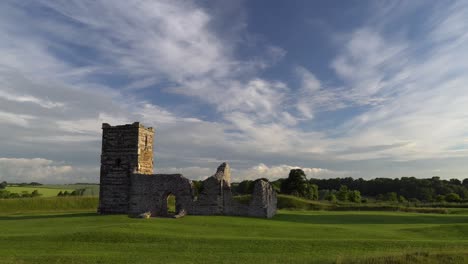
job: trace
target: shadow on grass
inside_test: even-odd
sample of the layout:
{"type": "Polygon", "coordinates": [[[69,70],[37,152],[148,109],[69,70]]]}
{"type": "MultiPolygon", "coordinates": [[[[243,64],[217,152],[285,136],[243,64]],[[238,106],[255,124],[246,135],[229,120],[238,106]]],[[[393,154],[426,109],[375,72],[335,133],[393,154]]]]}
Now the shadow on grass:
{"type": "Polygon", "coordinates": [[[299,214],[292,212],[281,212],[270,220],[279,221],[314,224],[449,224],[468,223],[468,216],[454,215],[445,215],[441,216],[427,215],[422,214],[418,215],[411,214],[405,215],[404,213],[397,215],[384,214],[380,215],[372,214],[352,214],[348,213],[324,214],[325,215],[317,214],[299,214]]]}
{"type": "Polygon", "coordinates": [[[99,216],[99,214],[90,212],[88,213],[73,213],[53,214],[47,214],[27,215],[8,215],[0,216],[0,221],[3,220],[21,220],[42,219],[49,219],[62,218],[83,217],[99,216]]]}

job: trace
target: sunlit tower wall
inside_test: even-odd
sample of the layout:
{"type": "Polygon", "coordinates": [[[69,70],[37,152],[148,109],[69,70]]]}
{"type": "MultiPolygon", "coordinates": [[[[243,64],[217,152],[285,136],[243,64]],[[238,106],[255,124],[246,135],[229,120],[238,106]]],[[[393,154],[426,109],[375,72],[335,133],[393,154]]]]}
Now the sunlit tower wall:
{"type": "Polygon", "coordinates": [[[150,127],[146,128],[138,122],[131,124],[112,126],[106,123],[102,124],[102,146],[100,176],[100,191],[98,212],[102,214],[124,213],[128,212],[130,181],[130,175],[133,173],[153,175],[153,149],[154,129],[150,127]]]}

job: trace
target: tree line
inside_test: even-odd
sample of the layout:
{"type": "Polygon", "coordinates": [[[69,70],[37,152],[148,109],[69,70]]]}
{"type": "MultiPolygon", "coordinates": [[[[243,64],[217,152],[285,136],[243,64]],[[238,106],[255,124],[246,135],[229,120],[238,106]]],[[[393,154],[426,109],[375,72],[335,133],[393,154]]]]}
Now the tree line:
{"type": "MultiPolygon", "coordinates": [[[[343,178],[319,179],[311,178],[309,180],[303,170],[299,169],[292,169],[287,178],[282,178],[271,182],[277,193],[283,194],[287,194],[314,200],[322,200],[352,202],[366,202],[368,198],[378,201],[399,202],[405,202],[409,201],[414,202],[459,202],[468,201],[468,178],[461,181],[457,179],[444,180],[439,177],[420,179],[414,177],[390,178],[378,178],[367,180],[360,178],[356,179],[349,177],[343,178]]],[[[238,183],[233,183],[233,190],[235,194],[250,194],[253,190],[253,181],[247,180],[238,183]]]]}

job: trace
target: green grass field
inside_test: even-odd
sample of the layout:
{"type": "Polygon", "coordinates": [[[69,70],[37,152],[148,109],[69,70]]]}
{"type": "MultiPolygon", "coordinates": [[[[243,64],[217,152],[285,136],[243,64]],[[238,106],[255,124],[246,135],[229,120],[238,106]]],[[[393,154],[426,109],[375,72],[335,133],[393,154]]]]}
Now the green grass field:
{"type": "Polygon", "coordinates": [[[11,186],[7,186],[6,190],[13,193],[18,193],[20,194],[25,191],[29,193],[30,193],[35,190],[36,190],[40,193],[42,197],[50,197],[57,196],[57,195],[60,191],[64,192],[65,191],[71,192],[75,189],[71,189],[63,188],[63,185],[61,189],[57,188],[53,188],[38,186],[27,187],[11,186]]]}
{"type": "Polygon", "coordinates": [[[60,191],[64,192],[67,191],[70,193],[77,189],[85,189],[84,196],[99,196],[99,185],[85,184],[84,185],[80,184],[68,184],[66,185],[50,185],[28,186],[7,186],[6,190],[13,193],[17,193],[21,194],[24,191],[30,193],[35,190],[38,190],[42,197],[52,197],[56,196],[60,191]]]}
{"type": "Polygon", "coordinates": [[[95,214],[97,198],[79,197],[47,198],[0,200],[0,263],[465,263],[468,263],[468,214],[425,214],[394,212],[359,212],[307,211],[281,211],[272,219],[261,219],[242,217],[204,216],[189,216],[179,219],[160,218],[146,219],[133,219],[123,215],[110,215],[102,216],[95,214]]]}

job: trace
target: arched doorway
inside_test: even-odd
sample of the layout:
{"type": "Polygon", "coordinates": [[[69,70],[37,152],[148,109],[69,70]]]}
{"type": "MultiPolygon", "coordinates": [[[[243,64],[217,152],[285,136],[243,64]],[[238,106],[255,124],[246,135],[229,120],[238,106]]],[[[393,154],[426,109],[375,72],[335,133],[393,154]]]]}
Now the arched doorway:
{"type": "Polygon", "coordinates": [[[176,214],[176,196],[171,193],[167,195],[166,202],[167,214],[168,216],[172,216],[176,214]]]}

